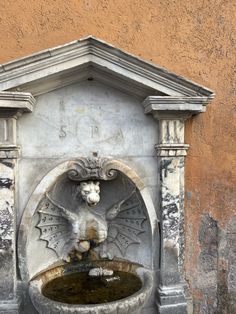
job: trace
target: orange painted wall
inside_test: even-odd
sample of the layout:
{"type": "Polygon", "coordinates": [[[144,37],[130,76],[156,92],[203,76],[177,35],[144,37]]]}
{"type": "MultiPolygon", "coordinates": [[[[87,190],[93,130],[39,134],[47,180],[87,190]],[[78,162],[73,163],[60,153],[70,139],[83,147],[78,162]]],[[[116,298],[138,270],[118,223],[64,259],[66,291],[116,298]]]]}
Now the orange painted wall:
{"type": "MultiPolygon", "coordinates": [[[[129,52],[167,68],[172,71],[214,90],[217,98],[207,107],[207,112],[196,117],[187,123],[186,142],[191,145],[186,162],[186,190],[188,196],[186,200],[186,260],[185,264],[186,276],[194,296],[194,312],[198,313],[203,303],[206,302],[210,308],[212,301],[210,297],[205,301],[205,291],[200,278],[204,279],[204,275],[199,264],[199,256],[201,249],[199,242],[199,227],[203,215],[208,213],[211,218],[217,223],[219,230],[226,230],[226,226],[236,213],[236,71],[235,62],[236,40],[236,1],[228,0],[116,0],[1,0],[0,9],[0,64],[47,48],[56,46],[79,38],[86,35],[91,34],[129,52]]],[[[218,258],[217,263],[219,273],[228,267],[228,260],[222,261],[218,258]]],[[[216,280],[221,285],[221,276],[216,280]]]]}

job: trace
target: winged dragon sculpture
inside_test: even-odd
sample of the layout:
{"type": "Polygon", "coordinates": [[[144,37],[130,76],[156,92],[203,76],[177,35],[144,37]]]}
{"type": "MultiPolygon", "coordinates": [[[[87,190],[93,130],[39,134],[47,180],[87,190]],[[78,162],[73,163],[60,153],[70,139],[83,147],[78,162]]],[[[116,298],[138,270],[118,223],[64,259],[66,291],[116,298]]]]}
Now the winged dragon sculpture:
{"type": "Polygon", "coordinates": [[[47,247],[53,250],[61,260],[67,260],[72,251],[76,251],[81,258],[84,252],[88,252],[92,248],[99,248],[100,254],[102,258],[113,258],[109,252],[106,252],[107,244],[111,242],[116,245],[122,255],[124,256],[129,245],[140,243],[139,235],[144,232],[143,223],[146,219],[141,202],[135,189],[122,200],[117,202],[105,210],[105,215],[100,214],[96,209],[96,205],[100,202],[100,188],[99,181],[83,181],[78,184],[78,204],[77,209],[73,212],[60,204],[48,194],[45,195],[45,198],[39,210],[39,221],[36,227],[40,229],[40,239],[47,242],[47,247]]]}

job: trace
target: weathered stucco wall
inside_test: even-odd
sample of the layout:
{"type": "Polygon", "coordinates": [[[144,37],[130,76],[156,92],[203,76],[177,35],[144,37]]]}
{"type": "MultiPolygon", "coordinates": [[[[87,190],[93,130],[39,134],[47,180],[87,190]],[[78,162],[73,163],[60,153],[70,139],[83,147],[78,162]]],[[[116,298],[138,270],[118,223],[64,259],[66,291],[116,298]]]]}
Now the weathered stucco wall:
{"type": "Polygon", "coordinates": [[[186,184],[186,266],[186,276],[194,297],[194,313],[236,313],[235,297],[236,293],[236,211],[235,207],[236,199],[236,130],[236,87],[235,68],[236,26],[235,22],[236,2],[228,0],[199,0],[193,1],[157,0],[73,0],[69,1],[23,0],[14,1],[2,0],[0,11],[0,63],[8,61],[91,34],[127,51],[165,67],[196,82],[212,89],[216,92],[216,98],[208,107],[207,112],[192,119],[187,126],[186,142],[191,145],[187,159],[186,184]]]}

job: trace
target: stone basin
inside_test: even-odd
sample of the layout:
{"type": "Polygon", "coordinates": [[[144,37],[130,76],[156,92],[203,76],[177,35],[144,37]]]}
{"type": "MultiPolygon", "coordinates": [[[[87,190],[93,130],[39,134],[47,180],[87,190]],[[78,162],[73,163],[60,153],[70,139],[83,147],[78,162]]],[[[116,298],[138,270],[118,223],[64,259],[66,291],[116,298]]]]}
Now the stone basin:
{"type": "Polygon", "coordinates": [[[140,310],[148,300],[152,292],[153,280],[152,272],[149,270],[139,265],[124,261],[95,261],[91,262],[74,264],[67,264],[48,269],[31,280],[29,286],[29,291],[32,302],[37,311],[41,314],[68,313],[73,314],[77,313],[86,314],[124,314],[139,313],[140,310]],[[45,286],[54,279],[68,274],[69,275],[75,273],[88,271],[95,267],[100,267],[113,270],[115,272],[125,272],[137,276],[141,281],[141,288],[130,296],[120,299],[115,301],[97,304],[72,304],[55,301],[43,295],[43,290],[45,286]]]}

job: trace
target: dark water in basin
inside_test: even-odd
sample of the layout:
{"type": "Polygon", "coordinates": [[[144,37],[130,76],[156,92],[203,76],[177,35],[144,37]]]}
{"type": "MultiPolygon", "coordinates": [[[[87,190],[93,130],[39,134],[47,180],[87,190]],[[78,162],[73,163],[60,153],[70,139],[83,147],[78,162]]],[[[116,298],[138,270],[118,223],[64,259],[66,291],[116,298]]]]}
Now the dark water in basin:
{"type": "Polygon", "coordinates": [[[113,276],[101,277],[89,277],[87,272],[81,272],[69,274],[54,279],[47,283],[43,288],[43,295],[50,299],[60,302],[71,304],[94,304],[105,303],[121,299],[129,296],[141,289],[142,285],[141,280],[133,274],[115,270],[113,276]],[[114,277],[120,279],[111,280],[114,277]]]}

